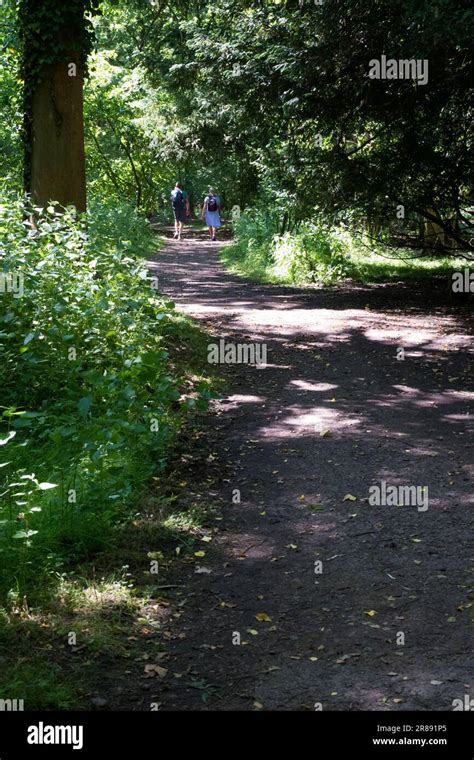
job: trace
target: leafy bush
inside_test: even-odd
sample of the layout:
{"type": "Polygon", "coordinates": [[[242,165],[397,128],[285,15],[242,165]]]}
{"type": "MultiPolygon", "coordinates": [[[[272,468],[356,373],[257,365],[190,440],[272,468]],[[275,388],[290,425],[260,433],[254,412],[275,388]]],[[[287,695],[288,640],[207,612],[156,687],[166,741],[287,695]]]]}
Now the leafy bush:
{"type": "Polygon", "coordinates": [[[335,282],[351,275],[353,270],[349,256],[350,248],[350,240],[342,229],[326,229],[313,224],[307,224],[295,235],[287,233],[283,236],[273,237],[273,247],[274,269],[276,273],[288,278],[294,283],[311,282],[319,282],[325,284],[335,282]]]}
{"type": "Polygon", "coordinates": [[[353,270],[350,258],[352,242],[347,232],[342,228],[325,228],[317,224],[307,223],[296,232],[287,232],[281,236],[277,232],[277,219],[267,212],[257,209],[251,209],[245,211],[235,223],[236,243],[232,250],[231,255],[247,273],[265,274],[268,279],[288,281],[293,283],[316,282],[327,284],[351,275],[353,270]]]}
{"type": "Polygon", "coordinates": [[[272,241],[277,229],[276,219],[266,211],[259,209],[246,209],[239,218],[234,221],[234,231],[236,238],[235,254],[237,258],[245,259],[248,264],[256,267],[267,266],[273,264],[272,253],[272,241]]]}
{"type": "Polygon", "coordinates": [[[112,526],[125,510],[136,490],[164,460],[181,415],[179,380],[171,369],[166,342],[173,330],[172,304],[159,296],[147,276],[143,258],[154,241],[146,224],[131,207],[94,206],[85,219],[77,220],[72,209],[60,214],[52,207],[37,211],[37,223],[32,226],[20,201],[8,201],[0,207],[0,385],[2,389],[0,419],[0,507],[0,597],[32,594],[72,560],[79,560],[101,549],[110,539],[112,526]],[[13,292],[12,277],[22,276],[23,294],[13,292]]]}

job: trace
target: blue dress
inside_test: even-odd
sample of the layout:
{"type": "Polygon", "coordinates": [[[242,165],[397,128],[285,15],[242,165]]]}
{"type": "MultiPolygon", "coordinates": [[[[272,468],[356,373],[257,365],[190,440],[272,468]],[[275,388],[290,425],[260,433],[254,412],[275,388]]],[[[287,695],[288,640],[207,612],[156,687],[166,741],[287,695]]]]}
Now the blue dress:
{"type": "Polygon", "coordinates": [[[214,227],[216,228],[221,226],[220,216],[218,211],[206,211],[205,215],[205,219],[207,226],[214,227]]]}

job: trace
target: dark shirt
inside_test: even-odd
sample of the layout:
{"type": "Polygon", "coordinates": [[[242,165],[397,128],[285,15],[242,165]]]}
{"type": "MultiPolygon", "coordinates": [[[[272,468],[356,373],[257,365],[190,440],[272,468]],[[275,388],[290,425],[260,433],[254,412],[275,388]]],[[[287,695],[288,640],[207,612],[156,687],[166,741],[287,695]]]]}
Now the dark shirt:
{"type": "Polygon", "coordinates": [[[179,210],[184,209],[185,201],[183,192],[179,188],[175,188],[171,193],[171,202],[174,209],[179,210]]]}

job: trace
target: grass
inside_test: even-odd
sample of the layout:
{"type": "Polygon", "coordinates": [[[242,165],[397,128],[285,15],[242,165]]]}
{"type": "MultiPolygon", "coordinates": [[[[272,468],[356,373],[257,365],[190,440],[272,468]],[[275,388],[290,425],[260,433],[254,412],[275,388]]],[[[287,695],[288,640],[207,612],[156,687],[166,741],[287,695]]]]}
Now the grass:
{"type": "MultiPolygon", "coordinates": [[[[202,471],[204,463],[195,452],[186,454],[180,447],[167,471],[154,477],[142,497],[141,509],[116,526],[114,540],[107,549],[62,578],[41,605],[30,609],[27,604],[0,611],[0,646],[3,656],[0,678],[0,699],[24,699],[26,710],[73,709],[92,709],[94,696],[108,693],[108,684],[115,685],[144,655],[144,645],[149,644],[155,657],[162,650],[161,637],[154,637],[166,624],[169,618],[168,586],[174,587],[182,567],[197,561],[194,552],[205,545],[201,540],[212,532],[212,523],[219,514],[219,505],[208,504],[204,495],[192,491],[191,480],[196,469],[202,471]]],[[[202,457],[207,453],[201,450],[199,429],[187,441],[187,447],[198,446],[202,457]]]]}
{"type": "Polygon", "coordinates": [[[352,280],[365,283],[403,279],[418,279],[444,276],[448,278],[453,272],[462,270],[467,264],[466,260],[461,258],[442,258],[430,256],[416,256],[412,251],[401,252],[398,256],[391,252],[384,254],[369,251],[365,253],[359,252],[351,254],[351,260],[356,268],[352,280]]]}
{"type": "Polygon", "coordinates": [[[241,248],[236,243],[232,243],[221,248],[220,253],[220,260],[229,272],[236,275],[244,278],[254,283],[267,284],[292,284],[289,277],[275,272],[272,266],[262,257],[248,257],[244,255],[241,248]]]}

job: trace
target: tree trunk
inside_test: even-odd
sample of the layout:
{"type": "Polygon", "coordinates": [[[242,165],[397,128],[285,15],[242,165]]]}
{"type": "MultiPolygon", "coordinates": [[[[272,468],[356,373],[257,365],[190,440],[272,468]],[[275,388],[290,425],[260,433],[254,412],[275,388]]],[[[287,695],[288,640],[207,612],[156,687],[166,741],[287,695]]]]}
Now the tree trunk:
{"type": "MultiPolygon", "coordinates": [[[[445,246],[445,232],[443,228],[430,219],[425,219],[424,226],[424,233],[423,237],[424,247],[429,249],[444,248],[445,246]]],[[[435,217],[437,216],[435,209],[431,207],[427,209],[428,213],[435,217]]]]}
{"type": "Polygon", "coordinates": [[[79,212],[86,211],[86,189],[83,112],[83,89],[84,73],[77,53],[72,51],[67,62],[59,63],[49,66],[45,71],[34,92],[31,105],[31,162],[30,191],[35,204],[43,206],[52,200],[63,206],[74,205],[79,212]]]}

